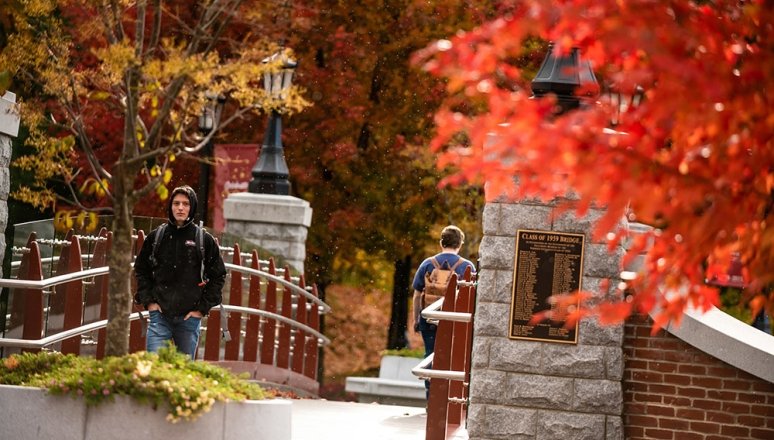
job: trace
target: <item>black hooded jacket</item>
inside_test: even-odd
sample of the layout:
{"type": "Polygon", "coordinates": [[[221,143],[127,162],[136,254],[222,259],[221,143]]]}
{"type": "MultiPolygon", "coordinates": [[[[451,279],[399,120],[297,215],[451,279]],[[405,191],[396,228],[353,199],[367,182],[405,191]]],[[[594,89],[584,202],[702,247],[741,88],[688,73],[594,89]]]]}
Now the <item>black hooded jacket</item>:
{"type": "Polygon", "coordinates": [[[167,209],[169,221],[157,246],[156,253],[156,267],[151,260],[153,245],[159,228],[152,231],[145,240],[134,266],[137,283],[136,303],[141,304],[147,309],[148,305],[155,302],[160,305],[162,313],[169,316],[183,316],[196,309],[206,316],[211,308],[221,303],[222,297],[221,291],[225,282],[226,270],[215,239],[208,233],[203,233],[204,251],[204,268],[207,282],[202,288],[200,251],[196,242],[196,232],[198,228],[193,221],[197,206],[196,193],[189,187],[183,187],[182,190],[176,190],[170,197],[167,209]],[[184,225],[178,227],[172,212],[172,200],[176,194],[187,194],[190,204],[190,213],[184,225]]]}

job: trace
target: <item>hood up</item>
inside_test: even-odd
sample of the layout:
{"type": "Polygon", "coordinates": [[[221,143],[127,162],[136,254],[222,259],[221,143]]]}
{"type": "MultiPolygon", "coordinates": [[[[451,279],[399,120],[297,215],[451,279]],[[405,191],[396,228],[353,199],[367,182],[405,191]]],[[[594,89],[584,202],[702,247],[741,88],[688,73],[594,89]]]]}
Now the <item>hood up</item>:
{"type": "Polygon", "coordinates": [[[172,202],[176,194],[184,194],[188,197],[190,205],[190,211],[185,223],[182,227],[186,226],[193,222],[197,211],[197,207],[198,203],[195,191],[189,185],[184,185],[174,189],[170,195],[167,206],[167,212],[169,223],[176,226],[176,222],[172,210],[172,202]]]}

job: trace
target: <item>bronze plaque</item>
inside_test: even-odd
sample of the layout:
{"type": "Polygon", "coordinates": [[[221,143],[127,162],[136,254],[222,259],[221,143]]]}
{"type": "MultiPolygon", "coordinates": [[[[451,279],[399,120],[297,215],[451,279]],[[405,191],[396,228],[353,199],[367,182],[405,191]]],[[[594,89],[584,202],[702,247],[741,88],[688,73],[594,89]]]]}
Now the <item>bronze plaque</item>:
{"type": "Polygon", "coordinates": [[[518,230],[517,232],[509,335],[510,339],[522,339],[577,344],[577,324],[572,328],[565,328],[564,322],[546,321],[533,325],[529,323],[533,314],[551,309],[553,306],[547,301],[551,295],[574,292],[580,290],[583,271],[584,234],[580,234],[533,230],[518,230]]]}

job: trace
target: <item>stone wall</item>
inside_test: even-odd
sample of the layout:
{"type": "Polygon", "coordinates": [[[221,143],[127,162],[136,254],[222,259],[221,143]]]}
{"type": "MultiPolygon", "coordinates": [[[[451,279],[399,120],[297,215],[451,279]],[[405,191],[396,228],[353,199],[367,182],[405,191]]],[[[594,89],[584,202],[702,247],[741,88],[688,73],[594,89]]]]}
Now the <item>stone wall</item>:
{"type": "Polygon", "coordinates": [[[249,239],[274,255],[282,257],[287,264],[299,272],[304,274],[304,262],[306,255],[306,241],[308,229],[311,223],[312,211],[307,201],[291,196],[281,195],[246,193],[233,193],[228,196],[224,203],[223,213],[226,221],[225,231],[235,235],[249,239]]]}
{"type": "MultiPolygon", "coordinates": [[[[8,221],[8,207],[7,202],[10,189],[10,173],[9,169],[12,147],[12,138],[0,133],[0,232],[0,256],[4,254],[6,246],[5,235],[4,233],[7,227],[8,221]]],[[[3,277],[2,268],[0,265],[0,277],[3,277]]]]}
{"type": "MultiPolygon", "coordinates": [[[[604,211],[592,209],[583,220],[566,214],[552,218],[555,205],[524,202],[519,203],[490,203],[485,206],[475,317],[468,419],[468,431],[470,440],[571,439],[680,439],[772,439],[774,433],[774,338],[716,309],[705,312],[686,310],[681,323],[652,334],[652,320],[647,317],[632,317],[624,326],[604,327],[590,320],[580,322],[577,345],[508,338],[517,229],[580,233],[586,236],[582,285],[585,291],[598,292],[603,278],[619,278],[623,248],[609,254],[605,243],[593,241],[590,231],[604,211]]],[[[628,225],[631,231],[643,229],[636,225],[628,225]]]]}
{"type": "MultiPolygon", "coordinates": [[[[18,108],[16,104],[16,96],[11,92],[6,92],[0,99],[0,232],[0,257],[5,254],[6,245],[4,233],[8,223],[8,212],[7,201],[10,189],[10,173],[9,168],[12,149],[12,139],[18,135],[20,119],[18,108]]],[[[0,267],[0,277],[4,276],[0,267]]]]}
{"type": "Polygon", "coordinates": [[[512,340],[508,337],[517,229],[531,229],[585,234],[586,240],[582,285],[585,290],[597,291],[603,278],[618,278],[623,250],[610,255],[604,243],[592,241],[590,232],[596,220],[604,213],[600,210],[591,210],[583,220],[567,214],[550,219],[555,206],[538,203],[523,202],[519,203],[488,203],[485,208],[483,222],[484,236],[480,248],[480,266],[478,294],[475,316],[468,423],[470,440],[567,439],[623,439],[623,394],[621,383],[624,367],[622,352],[623,326],[603,327],[589,319],[580,323],[577,345],[523,340],[512,340]]]}

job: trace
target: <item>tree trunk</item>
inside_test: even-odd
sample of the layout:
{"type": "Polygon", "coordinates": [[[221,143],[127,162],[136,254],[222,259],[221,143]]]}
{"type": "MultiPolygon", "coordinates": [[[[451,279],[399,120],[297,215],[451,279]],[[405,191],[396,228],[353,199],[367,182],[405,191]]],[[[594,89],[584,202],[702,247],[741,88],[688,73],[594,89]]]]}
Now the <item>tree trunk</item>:
{"type": "Polygon", "coordinates": [[[108,256],[109,276],[108,299],[108,322],[106,330],[106,356],[119,356],[128,353],[129,335],[129,315],[131,311],[132,294],[131,289],[131,266],[133,254],[132,243],[133,221],[132,212],[133,208],[128,194],[131,190],[131,180],[124,177],[134,175],[123,171],[122,166],[116,166],[114,178],[114,217],[112,225],[113,236],[112,245],[108,256]]]}
{"type": "Polygon", "coordinates": [[[410,255],[394,261],[393,289],[391,313],[389,330],[388,334],[387,349],[400,349],[408,346],[407,332],[408,312],[408,301],[410,285],[411,265],[411,257],[410,255]]]}

